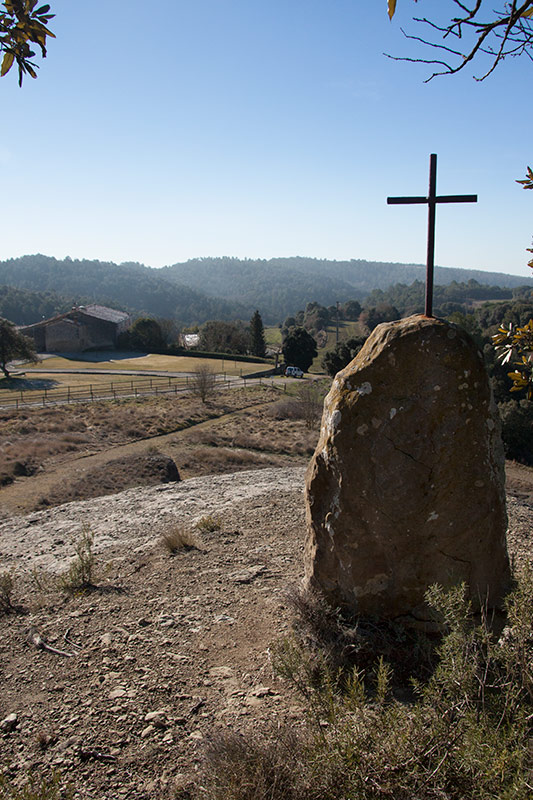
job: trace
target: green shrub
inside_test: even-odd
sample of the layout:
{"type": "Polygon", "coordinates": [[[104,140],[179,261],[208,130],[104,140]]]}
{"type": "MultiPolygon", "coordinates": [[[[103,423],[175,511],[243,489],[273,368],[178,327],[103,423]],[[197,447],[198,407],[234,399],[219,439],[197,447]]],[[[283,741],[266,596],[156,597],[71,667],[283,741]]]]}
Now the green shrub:
{"type": "Polygon", "coordinates": [[[533,465],[533,403],[524,399],[520,401],[512,400],[498,404],[502,425],[502,436],[506,457],[527,465],[533,465]]]}
{"type": "Polygon", "coordinates": [[[222,524],[220,516],[211,514],[203,516],[196,524],[196,527],[202,532],[206,533],[210,533],[215,532],[221,529],[222,524]]]}
{"type": "Polygon", "coordinates": [[[87,524],[83,524],[81,534],[75,545],[76,557],[72,562],[67,572],[60,577],[60,587],[65,591],[71,593],[81,592],[95,587],[95,558],[93,548],[94,536],[90,528],[87,524]]]}
{"type": "Polygon", "coordinates": [[[42,778],[32,774],[28,775],[26,782],[22,787],[18,787],[9,782],[5,777],[0,776],[0,800],[72,800],[73,796],[73,791],[71,787],[64,786],[59,772],[53,772],[50,778],[42,778]]]}
{"type": "MultiPolygon", "coordinates": [[[[401,696],[392,669],[381,654],[367,670],[339,666],[334,671],[314,645],[310,650],[293,636],[274,647],[273,663],[276,670],[303,698],[308,720],[300,735],[291,739],[276,731],[268,740],[245,741],[222,737],[207,758],[205,781],[208,800],[296,800],[300,798],[344,800],[531,800],[533,780],[533,574],[527,571],[507,600],[507,625],[500,634],[494,620],[474,618],[462,585],[448,592],[433,586],[426,596],[444,633],[432,648],[436,659],[431,674],[410,681],[410,693],[401,696]]],[[[342,634],[333,633],[334,642],[342,634]]]]}

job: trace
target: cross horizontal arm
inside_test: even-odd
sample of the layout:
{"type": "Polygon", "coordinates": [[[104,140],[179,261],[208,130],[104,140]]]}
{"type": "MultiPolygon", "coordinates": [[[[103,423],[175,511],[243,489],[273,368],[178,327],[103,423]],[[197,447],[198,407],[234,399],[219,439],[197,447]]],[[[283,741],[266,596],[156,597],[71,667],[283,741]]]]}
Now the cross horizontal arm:
{"type": "Polygon", "coordinates": [[[387,197],[387,204],[428,204],[428,197],[387,197]]]}
{"type": "Polygon", "coordinates": [[[444,203],[467,202],[477,202],[478,198],[477,195],[452,195],[450,196],[437,196],[435,199],[436,202],[444,203]]]}
{"type": "Polygon", "coordinates": [[[477,195],[453,195],[449,196],[435,196],[434,198],[424,197],[387,197],[387,204],[428,204],[429,202],[444,203],[469,202],[477,202],[478,198],[477,195]]]}

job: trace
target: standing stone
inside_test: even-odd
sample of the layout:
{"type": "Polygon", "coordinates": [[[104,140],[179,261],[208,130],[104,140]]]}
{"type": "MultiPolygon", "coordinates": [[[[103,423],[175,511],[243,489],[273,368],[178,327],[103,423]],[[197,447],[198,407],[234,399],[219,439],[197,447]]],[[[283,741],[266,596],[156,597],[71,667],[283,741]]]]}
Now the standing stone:
{"type": "Polygon", "coordinates": [[[465,581],[474,607],[487,600],[491,608],[499,605],[508,588],[510,574],[505,535],[507,523],[504,482],[504,457],[498,418],[482,357],[472,339],[461,329],[445,321],[418,315],[376,327],[355,359],[337,375],[325,402],[320,438],[306,477],[307,541],[305,551],[305,583],[319,590],[331,604],[364,614],[386,618],[429,619],[423,595],[434,582],[446,587],[465,581]]]}

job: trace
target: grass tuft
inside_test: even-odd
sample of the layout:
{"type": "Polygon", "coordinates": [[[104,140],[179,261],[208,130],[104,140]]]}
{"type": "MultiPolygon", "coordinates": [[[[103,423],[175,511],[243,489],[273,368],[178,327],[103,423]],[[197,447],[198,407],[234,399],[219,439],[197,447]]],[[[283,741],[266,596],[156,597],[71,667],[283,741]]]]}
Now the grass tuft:
{"type": "Polygon", "coordinates": [[[12,570],[8,571],[6,570],[0,573],[0,612],[9,613],[14,609],[13,602],[13,594],[15,586],[14,575],[12,570]]]}
{"type": "Polygon", "coordinates": [[[198,535],[192,531],[177,524],[174,524],[164,531],[161,537],[161,542],[164,548],[172,555],[182,550],[188,551],[193,549],[202,550],[202,542],[198,535]]]}
{"type": "Polygon", "coordinates": [[[55,771],[50,777],[45,778],[30,773],[22,786],[18,786],[9,781],[5,776],[0,776],[0,800],[72,800],[74,793],[72,787],[65,785],[59,772],[55,771]]]}

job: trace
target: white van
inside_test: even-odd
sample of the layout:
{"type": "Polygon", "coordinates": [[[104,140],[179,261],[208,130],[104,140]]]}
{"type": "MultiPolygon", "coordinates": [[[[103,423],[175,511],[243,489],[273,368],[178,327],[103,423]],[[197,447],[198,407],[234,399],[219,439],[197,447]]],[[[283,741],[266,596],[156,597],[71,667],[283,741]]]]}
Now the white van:
{"type": "Polygon", "coordinates": [[[302,378],[304,375],[303,371],[299,368],[295,366],[288,366],[285,371],[285,376],[290,377],[298,378],[302,378]]]}

